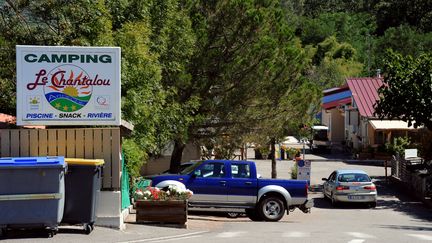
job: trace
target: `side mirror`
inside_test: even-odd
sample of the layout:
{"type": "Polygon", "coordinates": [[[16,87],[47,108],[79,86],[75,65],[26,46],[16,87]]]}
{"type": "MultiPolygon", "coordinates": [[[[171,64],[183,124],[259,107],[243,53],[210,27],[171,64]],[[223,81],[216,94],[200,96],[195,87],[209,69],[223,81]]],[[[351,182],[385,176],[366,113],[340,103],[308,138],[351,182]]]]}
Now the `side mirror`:
{"type": "Polygon", "coordinates": [[[322,178],[323,181],[328,181],[328,178],[322,178]]]}

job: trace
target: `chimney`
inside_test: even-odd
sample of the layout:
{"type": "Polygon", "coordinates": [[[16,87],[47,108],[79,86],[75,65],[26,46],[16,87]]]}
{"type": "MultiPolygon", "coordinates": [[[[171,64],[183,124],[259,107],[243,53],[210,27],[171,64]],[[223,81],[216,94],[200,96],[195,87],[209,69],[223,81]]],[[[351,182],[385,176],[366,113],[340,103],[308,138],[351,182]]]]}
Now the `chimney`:
{"type": "Polygon", "coordinates": [[[379,78],[381,78],[381,69],[377,69],[376,72],[376,76],[379,78]]]}

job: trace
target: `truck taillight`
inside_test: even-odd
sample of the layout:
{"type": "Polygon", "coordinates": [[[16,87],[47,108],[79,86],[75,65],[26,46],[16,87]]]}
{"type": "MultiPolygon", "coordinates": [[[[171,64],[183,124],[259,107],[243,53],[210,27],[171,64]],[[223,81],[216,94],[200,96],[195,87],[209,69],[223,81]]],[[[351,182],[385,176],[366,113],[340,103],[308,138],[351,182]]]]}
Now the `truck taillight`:
{"type": "Polygon", "coordinates": [[[349,187],[347,186],[337,186],[336,189],[338,191],[345,190],[349,190],[349,187]]]}
{"type": "Polygon", "coordinates": [[[366,190],[376,191],[374,190],[376,190],[376,186],[374,185],[370,185],[372,186],[366,186],[362,187],[366,190]]]}

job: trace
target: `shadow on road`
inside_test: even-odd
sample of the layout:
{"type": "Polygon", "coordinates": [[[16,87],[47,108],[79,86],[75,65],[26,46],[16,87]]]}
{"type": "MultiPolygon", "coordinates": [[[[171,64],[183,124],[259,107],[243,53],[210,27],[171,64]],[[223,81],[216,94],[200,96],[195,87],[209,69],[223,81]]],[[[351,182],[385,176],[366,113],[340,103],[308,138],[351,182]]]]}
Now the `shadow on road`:
{"type": "Polygon", "coordinates": [[[12,230],[8,230],[2,235],[0,235],[0,240],[9,239],[25,239],[44,238],[50,238],[50,232],[44,229],[28,229],[24,230],[18,229],[10,229],[12,230]]]}
{"type": "Polygon", "coordinates": [[[422,226],[413,226],[395,225],[378,225],[378,227],[382,228],[386,228],[400,230],[420,231],[432,231],[432,227],[422,226]]]}
{"type": "MultiPolygon", "coordinates": [[[[378,204],[379,209],[389,209],[409,215],[418,219],[422,221],[432,222],[432,212],[425,204],[411,196],[409,191],[405,191],[404,189],[399,187],[395,184],[390,182],[386,182],[385,178],[381,177],[382,178],[378,177],[379,180],[375,183],[377,187],[379,197],[378,204]]],[[[390,228],[393,226],[389,226],[390,228]]]]}

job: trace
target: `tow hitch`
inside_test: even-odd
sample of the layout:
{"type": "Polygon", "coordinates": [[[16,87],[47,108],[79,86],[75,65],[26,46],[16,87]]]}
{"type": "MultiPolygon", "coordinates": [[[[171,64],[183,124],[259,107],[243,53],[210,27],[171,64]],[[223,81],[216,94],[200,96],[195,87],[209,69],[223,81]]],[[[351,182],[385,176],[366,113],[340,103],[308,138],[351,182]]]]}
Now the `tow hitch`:
{"type": "Polygon", "coordinates": [[[303,213],[309,213],[311,212],[311,208],[312,208],[314,204],[313,200],[307,200],[304,204],[300,205],[299,208],[303,213]]]}

